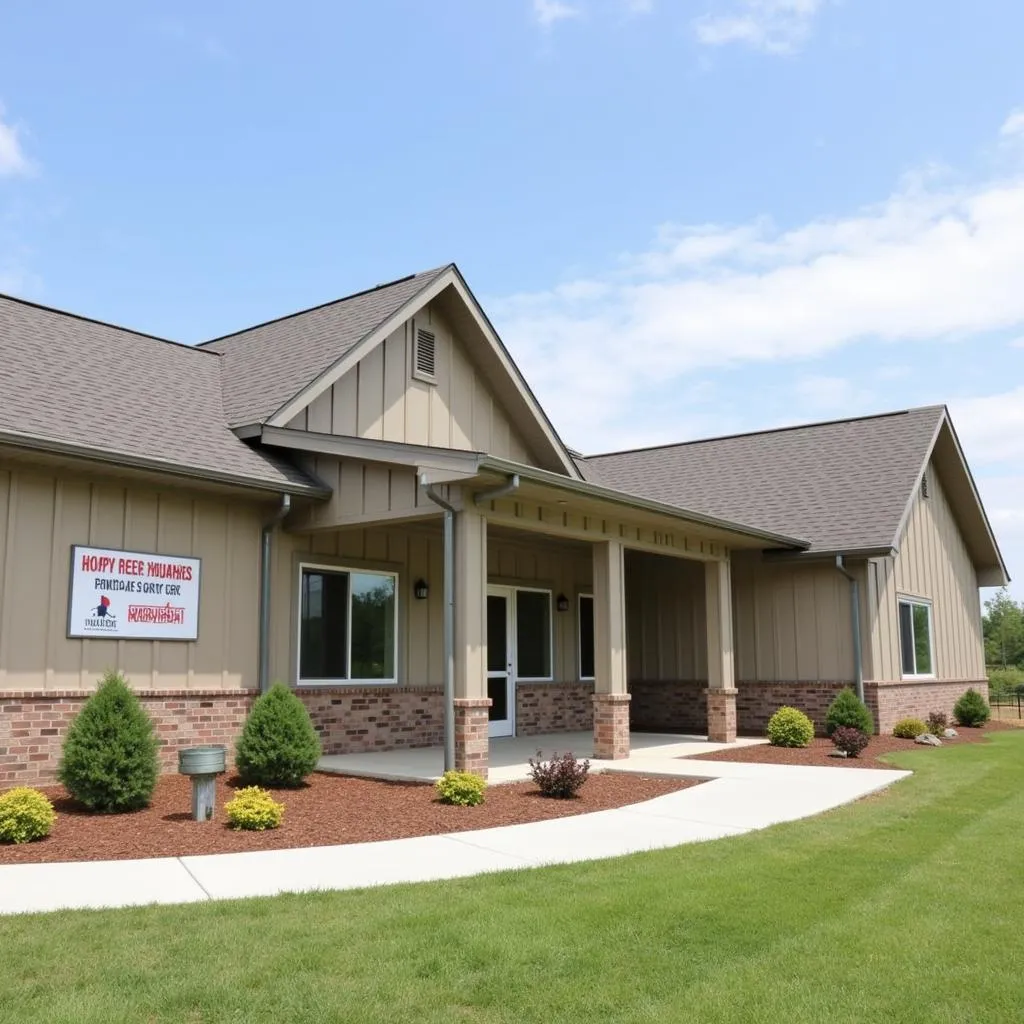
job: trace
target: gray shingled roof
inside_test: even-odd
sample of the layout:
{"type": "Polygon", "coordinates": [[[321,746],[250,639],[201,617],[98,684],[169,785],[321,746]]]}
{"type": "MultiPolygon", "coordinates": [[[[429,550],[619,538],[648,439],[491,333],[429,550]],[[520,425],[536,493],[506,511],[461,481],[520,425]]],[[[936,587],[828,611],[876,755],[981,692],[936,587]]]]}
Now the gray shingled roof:
{"type": "Polygon", "coordinates": [[[896,540],[902,518],[945,411],[941,405],[876,416],[582,458],[577,462],[587,480],[633,494],[811,541],[810,551],[847,551],[890,548],[896,540]]]}
{"type": "Polygon", "coordinates": [[[38,447],[70,448],[84,455],[89,453],[232,481],[295,491],[323,489],[280,457],[252,449],[229,430],[222,405],[219,357],[214,354],[0,295],[0,433],[38,447]]]}
{"type": "Polygon", "coordinates": [[[224,407],[231,427],[266,422],[272,415],[452,265],[448,265],[420,273],[308,310],[204,343],[201,347],[223,354],[224,407]]]}

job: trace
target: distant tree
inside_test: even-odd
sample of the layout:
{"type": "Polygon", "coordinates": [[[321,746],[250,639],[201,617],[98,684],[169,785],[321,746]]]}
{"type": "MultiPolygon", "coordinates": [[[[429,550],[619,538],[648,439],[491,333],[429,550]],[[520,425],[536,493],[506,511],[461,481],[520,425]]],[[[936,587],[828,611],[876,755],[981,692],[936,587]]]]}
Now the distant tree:
{"type": "Polygon", "coordinates": [[[985,612],[983,620],[986,660],[989,665],[1002,667],[1015,666],[1024,666],[1024,606],[1011,598],[1005,586],[992,598],[985,602],[985,612]]]}

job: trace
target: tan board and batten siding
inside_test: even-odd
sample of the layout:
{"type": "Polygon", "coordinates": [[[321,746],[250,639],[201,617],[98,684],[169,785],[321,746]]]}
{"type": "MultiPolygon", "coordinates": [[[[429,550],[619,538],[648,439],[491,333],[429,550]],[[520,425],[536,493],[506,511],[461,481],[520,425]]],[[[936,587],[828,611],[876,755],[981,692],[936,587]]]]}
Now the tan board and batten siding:
{"type": "Polygon", "coordinates": [[[539,465],[481,375],[433,303],[395,331],[287,424],[291,428],[321,433],[481,452],[529,465],[539,465]],[[423,327],[436,335],[436,384],[411,377],[412,347],[415,329],[423,327]]]}
{"type": "Polygon", "coordinates": [[[898,599],[902,596],[923,598],[932,601],[932,618],[934,674],[938,680],[982,680],[986,678],[980,603],[977,574],[934,466],[927,467],[927,498],[918,490],[895,558],[877,559],[869,563],[870,606],[876,610],[871,622],[871,677],[881,681],[900,680],[901,672],[898,615],[898,599]]]}
{"type": "Polygon", "coordinates": [[[106,669],[123,669],[137,689],[202,689],[253,687],[256,679],[259,537],[265,510],[229,500],[175,490],[155,490],[67,473],[51,474],[14,464],[0,469],[0,690],[77,690],[93,688],[106,669]],[[76,544],[191,556],[201,559],[199,638],[196,642],[70,639],[66,635],[71,546],[76,544]]]}

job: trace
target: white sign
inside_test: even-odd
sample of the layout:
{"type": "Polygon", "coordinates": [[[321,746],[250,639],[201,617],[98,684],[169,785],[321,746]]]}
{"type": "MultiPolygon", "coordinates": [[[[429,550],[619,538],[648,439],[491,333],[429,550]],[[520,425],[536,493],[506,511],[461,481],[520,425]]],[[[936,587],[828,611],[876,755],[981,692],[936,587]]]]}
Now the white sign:
{"type": "Polygon", "coordinates": [[[166,640],[197,640],[200,584],[200,559],[74,545],[71,552],[68,636],[74,638],[120,638],[166,640]]]}

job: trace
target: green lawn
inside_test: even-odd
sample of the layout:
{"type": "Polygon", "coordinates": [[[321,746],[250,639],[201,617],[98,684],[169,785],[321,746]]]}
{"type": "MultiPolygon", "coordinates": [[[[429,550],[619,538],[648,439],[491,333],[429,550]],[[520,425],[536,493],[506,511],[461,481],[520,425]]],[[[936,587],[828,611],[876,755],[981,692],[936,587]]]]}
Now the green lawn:
{"type": "Polygon", "coordinates": [[[0,1021],[93,1022],[147,1021],[415,1022],[773,1022],[1007,1022],[1020,1019],[1024,982],[1019,960],[1024,922],[1024,887],[1020,880],[1024,810],[1024,733],[994,733],[993,743],[910,753],[893,759],[918,774],[885,793],[821,817],[743,837],[612,861],[422,886],[195,906],[0,918],[0,1021]]]}

